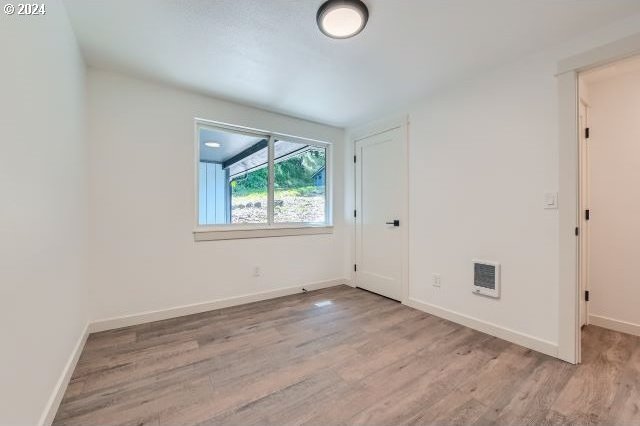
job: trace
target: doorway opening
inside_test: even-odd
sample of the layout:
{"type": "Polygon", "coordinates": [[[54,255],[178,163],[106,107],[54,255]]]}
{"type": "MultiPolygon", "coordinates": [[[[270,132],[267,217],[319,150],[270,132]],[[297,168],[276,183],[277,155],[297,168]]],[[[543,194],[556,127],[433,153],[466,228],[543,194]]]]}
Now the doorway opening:
{"type": "Polygon", "coordinates": [[[635,268],[639,251],[640,227],[635,220],[640,214],[640,56],[635,56],[582,72],[578,74],[579,178],[578,205],[579,209],[578,270],[578,279],[580,294],[579,319],[581,328],[593,326],[640,336],[640,277],[635,268]]]}

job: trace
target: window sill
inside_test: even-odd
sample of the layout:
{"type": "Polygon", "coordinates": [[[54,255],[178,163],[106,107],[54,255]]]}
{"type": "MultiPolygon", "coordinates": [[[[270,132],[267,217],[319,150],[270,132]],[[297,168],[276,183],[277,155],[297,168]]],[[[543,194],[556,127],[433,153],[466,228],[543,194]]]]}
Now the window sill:
{"type": "Polygon", "coordinates": [[[199,228],[193,231],[195,242],[204,241],[210,241],[239,239],[262,238],[309,235],[328,234],[333,234],[333,225],[295,225],[291,226],[272,227],[230,228],[199,228]]]}

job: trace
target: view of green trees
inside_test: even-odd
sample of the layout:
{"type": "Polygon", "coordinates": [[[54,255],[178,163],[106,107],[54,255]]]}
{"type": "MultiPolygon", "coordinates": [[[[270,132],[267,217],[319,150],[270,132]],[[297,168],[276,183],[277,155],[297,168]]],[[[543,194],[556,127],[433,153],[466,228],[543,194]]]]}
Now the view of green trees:
{"type": "MultiPolygon", "coordinates": [[[[275,181],[275,191],[291,191],[295,193],[291,195],[307,195],[314,192],[315,187],[313,177],[313,175],[317,172],[324,166],[326,161],[324,149],[312,149],[298,155],[293,156],[283,161],[279,161],[274,165],[275,181]]],[[[264,167],[239,177],[232,180],[231,184],[232,188],[232,196],[236,197],[262,193],[266,194],[267,190],[268,168],[264,167]]]]}

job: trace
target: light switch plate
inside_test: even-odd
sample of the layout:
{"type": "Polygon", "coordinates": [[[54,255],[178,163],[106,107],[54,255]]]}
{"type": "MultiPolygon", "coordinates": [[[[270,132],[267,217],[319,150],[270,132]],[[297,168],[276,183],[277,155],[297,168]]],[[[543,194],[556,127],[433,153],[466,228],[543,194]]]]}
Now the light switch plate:
{"type": "Polygon", "coordinates": [[[557,209],[558,207],[558,193],[556,192],[546,192],[544,195],[544,208],[547,209],[557,209]]]}

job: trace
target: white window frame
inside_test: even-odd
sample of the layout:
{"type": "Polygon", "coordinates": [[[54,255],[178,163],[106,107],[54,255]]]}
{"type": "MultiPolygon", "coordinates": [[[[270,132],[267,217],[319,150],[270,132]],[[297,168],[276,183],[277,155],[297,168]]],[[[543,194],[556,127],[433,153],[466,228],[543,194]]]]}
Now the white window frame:
{"type": "Polygon", "coordinates": [[[328,142],[270,131],[244,127],[226,123],[197,118],[194,121],[194,145],[195,149],[194,174],[195,193],[194,216],[195,227],[193,232],[195,241],[201,241],[271,237],[322,234],[333,233],[333,181],[332,177],[333,155],[332,144],[328,142]],[[269,139],[268,150],[268,184],[267,223],[261,224],[228,224],[200,225],[199,220],[199,174],[200,150],[199,131],[201,127],[212,127],[217,129],[262,136],[269,139]],[[325,223],[274,223],[274,216],[274,170],[274,145],[276,140],[301,143],[325,149],[325,223]]]}

